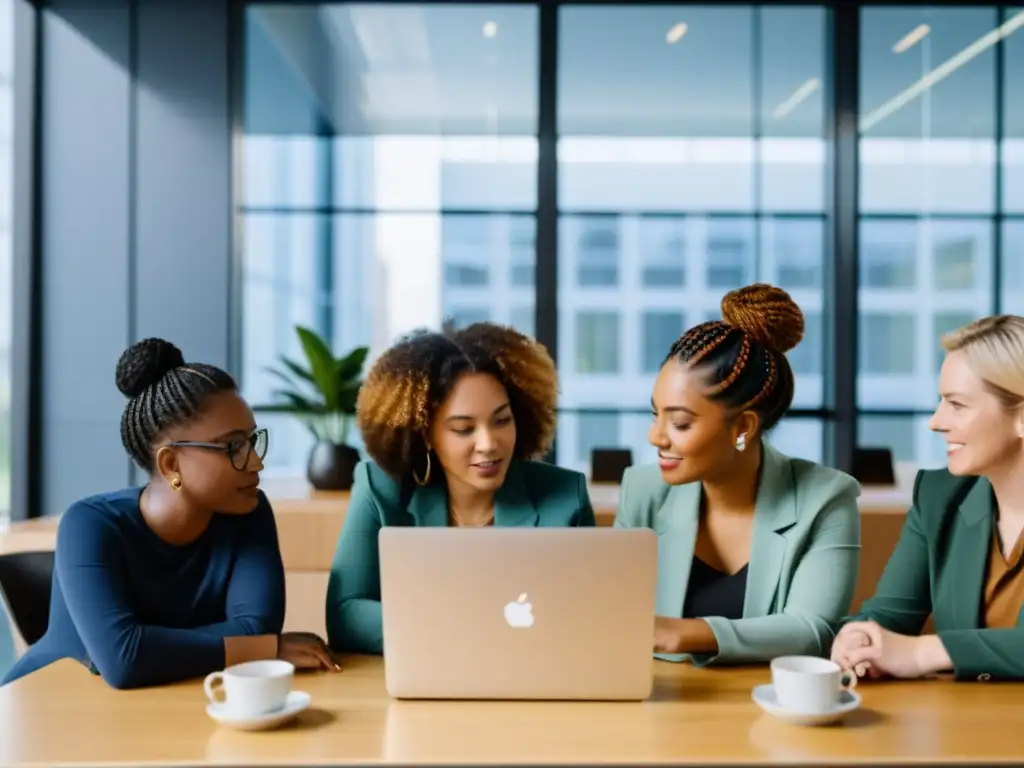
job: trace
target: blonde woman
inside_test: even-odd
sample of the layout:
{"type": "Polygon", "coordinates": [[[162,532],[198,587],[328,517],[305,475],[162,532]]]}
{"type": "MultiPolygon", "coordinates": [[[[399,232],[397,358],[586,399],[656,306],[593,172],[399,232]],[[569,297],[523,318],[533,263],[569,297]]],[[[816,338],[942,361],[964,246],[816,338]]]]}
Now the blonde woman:
{"type": "Polygon", "coordinates": [[[832,659],[862,675],[913,678],[951,670],[960,680],[1024,679],[1024,625],[1021,611],[1024,595],[1024,317],[999,316],[980,319],[942,338],[947,355],[939,379],[940,402],[929,426],[944,435],[948,446],[948,469],[920,471],[915,483],[912,503],[898,543],[873,596],[840,631],[833,646],[832,659]],[[920,635],[928,616],[933,615],[937,634],[920,635]]]}

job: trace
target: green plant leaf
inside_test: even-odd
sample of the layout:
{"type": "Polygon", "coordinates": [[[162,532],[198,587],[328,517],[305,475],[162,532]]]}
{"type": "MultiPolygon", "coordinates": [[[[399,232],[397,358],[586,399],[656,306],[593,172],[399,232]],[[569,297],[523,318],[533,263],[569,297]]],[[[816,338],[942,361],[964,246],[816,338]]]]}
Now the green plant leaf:
{"type": "Polygon", "coordinates": [[[370,349],[364,346],[355,349],[337,362],[337,375],[343,384],[359,377],[361,373],[370,349]]]}
{"type": "Polygon", "coordinates": [[[264,369],[270,374],[276,377],[290,388],[297,388],[298,386],[297,382],[293,378],[283,371],[279,369],[271,367],[268,367],[264,369]]]}
{"type": "Polygon", "coordinates": [[[349,415],[355,415],[358,398],[359,393],[361,389],[361,382],[354,383],[343,383],[339,395],[339,410],[343,413],[349,415]]]}
{"type": "Polygon", "coordinates": [[[300,379],[304,380],[309,383],[315,383],[313,376],[310,371],[303,367],[298,363],[290,359],[283,355],[278,356],[282,364],[295,376],[300,379]]]}
{"type": "Polygon", "coordinates": [[[287,402],[279,405],[289,409],[291,413],[298,414],[321,414],[325,413],[325,409],[323,405],[295,392],[279,390],[274,393],[278,398],[286,400],[287,402]]]}
{"type": "Polygon", "coordinates": [[[310,365],[310,372],[316,388],[323,397],[325,409],[329,411],[337,410],[338,390],[338,382],[336,362],[332,352],[323,339],[313,331],[299,325],[296,329],[305,354],[310,365]]]}

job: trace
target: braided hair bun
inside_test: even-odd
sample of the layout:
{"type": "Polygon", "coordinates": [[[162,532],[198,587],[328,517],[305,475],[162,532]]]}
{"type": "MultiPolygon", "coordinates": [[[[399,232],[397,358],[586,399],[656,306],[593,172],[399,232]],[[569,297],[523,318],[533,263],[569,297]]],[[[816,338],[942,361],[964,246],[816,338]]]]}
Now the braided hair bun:
{"type": "Polygon", "coordinates": [[[802,311],[785,290],[763,283],[746,286],[730,292],[724,296],[721,302],[722,319],[728,324],[742,329],[758,342],[784,353],[794,348],[804,336],[804,317],[802,311]]]}
{"type": "Polygon", "coordinates": [[[159,381],[171,371],[186,364],[182,353],[173,343],[157,338],[148,338],[132,345],[121,355],[116,368],[116,383],[119,390],[128,398],[135,398],[159,381]]]}

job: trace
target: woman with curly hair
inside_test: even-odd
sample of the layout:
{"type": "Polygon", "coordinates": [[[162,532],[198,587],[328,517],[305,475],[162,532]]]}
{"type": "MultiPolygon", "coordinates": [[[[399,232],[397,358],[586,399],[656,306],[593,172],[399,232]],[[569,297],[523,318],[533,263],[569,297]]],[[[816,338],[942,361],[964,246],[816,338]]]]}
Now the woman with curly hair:
{"type": "Polygon", "coordinates": [[[840,619],[850,607],[858,570],[860,535],[857,481],[840,471],[783,455],[763,439],[791,407],[795,378],[784,354],[803,338],[803,312],[783,290],[759,283],[730,293],[722,299],[722,320],[707,322],[690,329],[672,345],[654,386],[649,440],[658,450],[659,466],[629,468],[623,479],[616,528],[651,527],[660,535],[654,649],[657,655],[676,661],[688,658],[695,664],[763,662],[787,654],[827,655],[840,619]]]}
{"type": "Polygon", "coordinates": [[[329,646],[338,651],[382,654],[383,640],[377,534],[383,526],[527,527],[594,526],[594,516],[583,474],[532,460],[548,451],[556,426],[557,376],[553,361],[541,345],[511,328],[479,322],[462,330],[420,331],[402,339],[378,359],[367,376],[358,401],[358,423],[370,460],[358,465],[350,503],[333,562],[327,592],[326,620],[329,646]]]}

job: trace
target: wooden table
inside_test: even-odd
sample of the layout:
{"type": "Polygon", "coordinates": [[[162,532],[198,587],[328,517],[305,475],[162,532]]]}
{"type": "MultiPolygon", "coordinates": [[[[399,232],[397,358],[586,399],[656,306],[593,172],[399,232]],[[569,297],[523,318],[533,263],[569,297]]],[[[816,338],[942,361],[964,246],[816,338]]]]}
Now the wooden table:
{"type": "Polygon", "coordinates": [[[295,688],[312,693],[313,707],[287,728],[249,734],[220,727],[205,715],[205,700],[200,681],[137,691],[113,691],[75,662],[61,661],[0,690],[0,765],[275,765],[513,763],[585,764],[700,763],[767,764],[781,762],[805,762],[822,764],[995,762],[1020,763],[1022,751],[1017,731],[1024,702],[1024,684],[955,683],[945,680],[861,684],[864,706],[838,727],[801,729],[763,715],[750,699],[751,687],[770,679],[767,667],[699,670],[689,666],[654,661],[656,681],[652,698],[640,703],[421,702],[389,700],[384,690],[382,660],[355,656],[346,661],[343,673],[299,675],[295,688]]]}
{"type": "MultiPolygon", "coordinates": [[[[349,500],[349,492],[317,492],[303,479],[266,478],[262,486],[272,503],[277,521],[280,546],[285,567],[288,610],[284,629],[312,631],[325,636],[324,609],[328,575],[349,500]]],[[[865,488],[859,501],[862,517],[862,552],[859,578],[853,602],[854,609],[871,593],[895,545],[910,501],[907,493],[901,489],[865,488]]],[[[47,517],[16,523],[6,532],[0,532],[0,554],[16,551],[53,550],[58,517],[47,517]]],[[[613,525],[617,509],[620,487],[612,484],[592,484],[589,490],[598,526],[613,525]]]]}

